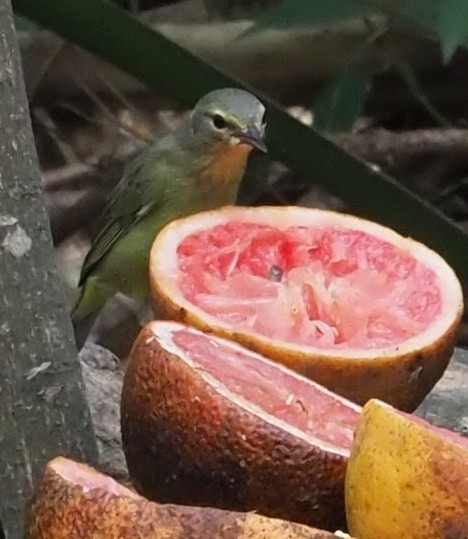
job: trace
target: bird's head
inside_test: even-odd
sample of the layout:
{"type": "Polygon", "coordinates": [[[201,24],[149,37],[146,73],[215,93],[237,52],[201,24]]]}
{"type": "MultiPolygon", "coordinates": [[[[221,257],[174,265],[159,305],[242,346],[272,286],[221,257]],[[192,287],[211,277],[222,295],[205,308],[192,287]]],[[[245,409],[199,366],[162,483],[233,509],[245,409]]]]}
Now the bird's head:
{"type": "Polygon", "coordinates": [[[265,107],[253,94],[240,89],[226,88],[209,93],[199,100],[192,111],[191,120],[191,127],[194,134],[200,139],[209,144],[247,145],[258,149],[263,152],[268,151],[264,142],[265,126],[264,119],[265,107]]]}

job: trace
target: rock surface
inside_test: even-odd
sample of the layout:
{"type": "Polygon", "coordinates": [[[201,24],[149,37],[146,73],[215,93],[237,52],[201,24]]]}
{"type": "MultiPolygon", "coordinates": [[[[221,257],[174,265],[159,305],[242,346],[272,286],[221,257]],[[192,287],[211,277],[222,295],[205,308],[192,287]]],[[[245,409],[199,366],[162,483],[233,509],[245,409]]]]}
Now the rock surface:
{"type": "Polygon", "coordinates": [[[444,375],[418,409],[416,413],[433,424],[454,430],[468,437],[468,349],[457,348],[444,375]]]}
{"type": "Polygon", "coordinates": [[[90,409],[99,451],[99,467],[101,471],[112,476],[119,481],[128,484],[128,472],[122,446],[120,431],[120,398],[123,380],[123,372],[118,358],[113,353],[98,345],[90,343],[84,346],[79,355],[82,371],[83,380],[90,409]]]}

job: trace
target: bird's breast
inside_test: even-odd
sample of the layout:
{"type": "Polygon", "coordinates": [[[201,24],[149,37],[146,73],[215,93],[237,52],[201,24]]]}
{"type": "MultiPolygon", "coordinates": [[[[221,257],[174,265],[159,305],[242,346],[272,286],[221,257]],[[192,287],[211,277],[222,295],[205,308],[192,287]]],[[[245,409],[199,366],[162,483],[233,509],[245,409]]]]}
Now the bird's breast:
{"type": "Polygon", "coordinates": [[[217,185],[218,186],[229,185],[240,181],[245,169],[248,157],[252,147],[245,144],[238,144],[233,146],[224,146],[216,152],[207,165],[203,168],[200,179],[205,184],[217,185]]]}

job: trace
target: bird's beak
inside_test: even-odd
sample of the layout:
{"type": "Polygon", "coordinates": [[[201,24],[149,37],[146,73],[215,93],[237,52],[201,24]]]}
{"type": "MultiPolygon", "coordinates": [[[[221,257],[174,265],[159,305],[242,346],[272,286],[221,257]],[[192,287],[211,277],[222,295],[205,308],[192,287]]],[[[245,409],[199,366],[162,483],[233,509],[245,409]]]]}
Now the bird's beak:
{"type": "Polygon", "coordinates": [[[248,144],[264,153],[267,153],[267,147],[264,140],[263,136],[259,129],[254,126],[250,126],[249,128],[238,135],[238,138],[244,143],[248,144]]]}

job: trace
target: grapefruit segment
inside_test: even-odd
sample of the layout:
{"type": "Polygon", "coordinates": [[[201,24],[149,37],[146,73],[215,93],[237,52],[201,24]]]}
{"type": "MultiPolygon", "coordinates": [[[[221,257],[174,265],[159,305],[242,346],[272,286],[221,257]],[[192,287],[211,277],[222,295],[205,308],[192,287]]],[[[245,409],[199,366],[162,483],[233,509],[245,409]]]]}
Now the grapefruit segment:
{"type": "Polygon", "coordinates": [[[322,388],[314,384],[304,383],[303,379],[299,378],[269,362],[233,347],[213,337],[183,328],[172,332],[169,337],[190,362],[193,368],[203,368],[204,372],[223,384],[227,390],[246,400],[245,405],[254,404],[267,414],[296,428],[327,443],[350,449],[352,444],[355,425],[357,420],[357,411],[350,408],[349,404],[332,396],[322,388]]]}
{"type": "Polygon", "coordinates": [[[39,484],[29,511],[26,535],[26,539],[68,539],[72,538],[89,539],[203,539],[207,538],[232,539],[282,539],[286,537],[293,539],[331,539],[337,535],[298,524],[264,517],[251,513],[238,513],[208,508],[156,504],[145,499],[88,466],[59,456],[48,463],[39,484]]]}
{"type": "Polygon", "coordinates": [[[468,439],[440,427],[435,427],[418,417],[399,412],[388,405],[377,400],[371,400],[365,406],[357,428],[355,444],[352,450],[345,481],[346,513],[350,532],[361,539],[388,538],[402,537],[409,539],[439,539],[468,537],[468,439]]]}
{"type": "Polygon", "coordinates": [[[160,321],[148,324],[135,342],[124,379],[121,407],[122,439],[131,477],[138,490],[149,498],[170,503],[209,505],[232,510],[256,510],[265,515],[299,522],[331,530],[339,529],[344,523],[343,496],[343,479],[360,407],[286,368],[234,343],[177,323],[160,321]]]}
{"type": "Polygon", "coordinates": [[[440,312],[441,300],[435,272],[425,266],[404,250],[362,231],[344,228],[328,228],[317,226],[292,226],[282,230],[276,227],[241,221],[231,221],[187,236],[177,247],[179,270],[179,286],[184,297],[220,320],[237,321],[238,327],[287,341],[322,347],[339,347],[379,348],[395,345],[421,332],[440,312]],[[275,313],[284,310],[281,331],[275,323],[275,313]],[[272,283],[271,268],[277,268],[277,279],[272,283]]]}
{"type": "Polygon", "coordinates": [[[383,226],[348,215],[297,207],[226,207],[193,215],[170,224],[157,236],[151,252],[150,277],[154,303],[167,316],[237,341],[314,379],[334,391],[362,404],[372,397],[378,397],[402,409],[411,411],[416,408],[442,374],[453,351],[455,335],[463,311],[463,298],[460,283],[447,263],[434,251],[383,226]]]}

